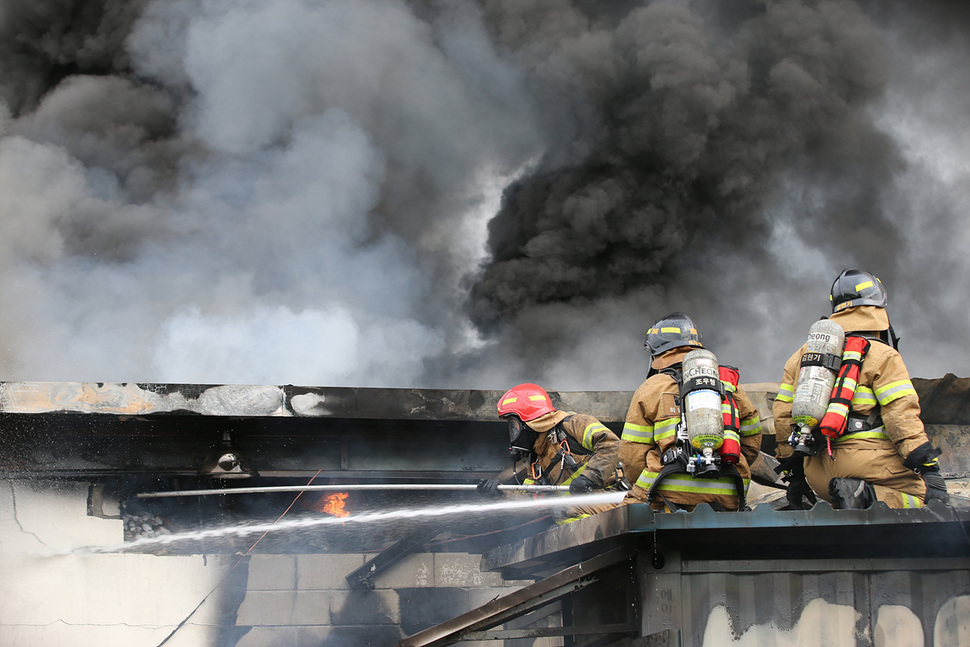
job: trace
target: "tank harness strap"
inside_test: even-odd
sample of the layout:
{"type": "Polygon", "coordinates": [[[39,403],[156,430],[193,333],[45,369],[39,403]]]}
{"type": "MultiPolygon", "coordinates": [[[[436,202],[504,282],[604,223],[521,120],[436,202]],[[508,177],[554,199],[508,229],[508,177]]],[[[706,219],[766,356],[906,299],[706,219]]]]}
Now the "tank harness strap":
{"type": "Polygon", "coordinates": [[[831,353],[806,352],[801,356],[800,368],[812,366],[820,366],[830,370],[834,373],[838,373],[842,363],[842,357],[831,353]]]}
{"type": "MultiPolygon", "coordinates": [[[[647,501],[651,502],[658,496],[671,511],[675,511],[680,508],[669,501],[658,490],[660,484],[668,477],[673,474],[687,473],[687,458],[682,454],[677,454],[674,449],[668,449],[661,458],[663,466],[647,493],[647,501]]],[[[725,427],[736,431],[740,429],[740,416],[738,407],[732,391],[724,389],[722,384],[722,397],[728,402],[730,413],[725,410],[723,414],[725,427]],[[736,423],[729,426],[729,419],[736,423]]],[[[743,510],[746,505],[746,497],[743,479],[734,464],[722,462],[723,476],[731,477],[734,481],[739,501],[739,510],[743,510]]],[[[725,366],[723,371],[719,366],[719,375],[721,379],[729,382],[736,389],[739,381],[739,373],[736,368],[725,366]]],[[[672,377],[677,381],[678,385],[682,384],[682,374],[679,364],[658,371],[672,377]]]]}
{"type": "Polygon", "coordinates": [[[854,335],[846,337],[842,358],[841,366],[833,388],[826,413],[819,425],[819,432],[830,441],[838,438],[845,433],[852,400],[854,396],[861,370],[862,364],[871,344],[869,340],[863,337],[854,335]]]}

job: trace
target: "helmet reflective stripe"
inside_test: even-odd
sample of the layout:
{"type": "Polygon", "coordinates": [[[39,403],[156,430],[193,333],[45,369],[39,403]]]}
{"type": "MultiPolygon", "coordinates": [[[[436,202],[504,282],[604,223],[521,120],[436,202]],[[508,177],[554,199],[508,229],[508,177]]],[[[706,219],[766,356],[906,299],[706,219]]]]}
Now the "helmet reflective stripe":
{"type": "Polygon", "coordinates": [[[848,269],[839,274],[833,283],[830,292],[830,299],[833,313],[853,307],[868,305],[884,308],[888,306],[888,295],[880,280],[871,273],[855,269],[848,269]]]}
{"type": "Polygon", "coordinates": [[[685,314],[681,312],[674,312],[656,322],[648,329],[644,345],[654,357],[675,348],[684,346],[697,347],[702,347],[700,336],[692,320],[685,314]]]}
{"type": "Polygon", "coordinates": [[[530,421],[555,410],[546,391],[537,385],[530,383],[524,383],[509,389],[499,400],[497,406],[499,417],[515,415],[525,422],[530,421]]]}
{"type": "Polygon", "coordinates": [[[621,439],[629,442],[653,444],[654,429],[653,425],[637,425],[632,423],[626,422],[621,433],[621,439]]]}

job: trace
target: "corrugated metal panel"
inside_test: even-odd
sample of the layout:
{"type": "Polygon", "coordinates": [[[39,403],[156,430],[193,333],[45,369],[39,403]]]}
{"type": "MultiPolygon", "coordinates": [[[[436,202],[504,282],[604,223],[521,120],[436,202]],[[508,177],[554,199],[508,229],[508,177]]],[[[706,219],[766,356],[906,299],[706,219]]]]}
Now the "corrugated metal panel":
{"type": "Polygon", "coordinates": [[[966,566],[938,571],[873,571],[861,560],[850,570],[826,570],[820,561],[819,572],[787,572],[783,563],[771,564],[779,571],[758,573],[693,572],[685,574],[645,572],[643,580],[643,635],[654,635],[666,629],[678,629],[683,647],[773,647],[777,645],[820,646],[892,645],[961,646],[970,645],[970,573],[966,566]]]}

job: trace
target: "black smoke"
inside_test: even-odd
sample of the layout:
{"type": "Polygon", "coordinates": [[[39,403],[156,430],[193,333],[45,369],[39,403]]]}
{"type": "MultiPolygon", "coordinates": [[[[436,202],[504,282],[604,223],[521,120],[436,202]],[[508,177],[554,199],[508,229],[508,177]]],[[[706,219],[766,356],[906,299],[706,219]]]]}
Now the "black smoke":
{"type": "Polygon", "coordinates": [[[840,269],[855,266],[875,271],[889,286],[892,316],[913,373],[925,376],[970,371],[959,359],[970,312],[953,291],[970,277],[963,220],[968,205],[967,10],[948,2],[889,3],[842,0],[620,2],[499,0],[271,0],[5,1],[0,6],[0,272],[0,379],[266,383],[503,388],[518,381],[538,381],[558,389],[632,389],[644,374],[643,332],[655,319],[673,310],[688,311],[719,358],[741,367],[744,381],[777,380],[784,360],[827,306],[827,288],[840,269]]]}

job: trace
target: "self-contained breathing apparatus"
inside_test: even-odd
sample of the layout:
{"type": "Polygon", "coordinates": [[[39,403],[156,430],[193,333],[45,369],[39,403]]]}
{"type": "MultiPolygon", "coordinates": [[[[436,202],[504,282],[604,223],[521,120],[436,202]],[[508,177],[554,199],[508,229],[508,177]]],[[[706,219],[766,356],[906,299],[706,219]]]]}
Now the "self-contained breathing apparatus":
{"type": "Polygon", "coordinates": [[[867,416],[853,415],[851,405],[857,387],[862,365],[872,342],[889,343],[881,337],[858,333],[846,335],[837,323],[823,319],[814,323],[810,329],[806,349],[801,358],[799,375],[792,406],[792,432],[788,440],[796,456],[818,456],[826,446],[829,456],[834,459],[830,444],[846,434],[874,429],[882,425],[878,406],[867,416]]]}
{"type": "Polygon", "coordinates": [[[740,418],[733,392],[739,382],[739,372],[733,367],[719,366],[715,355],[706,349],[696,349],[689,352],[682,361],[680,370],[675,366],[659,371],[672,377],[680,384],[679,396],[681,416],[677,427],[675,445],[665,451],[661,458],[662,468],[648,494],[648,500],[653,500],[663,479],[674,473],[686,473],[696,478],[732,477],[735,481],[741,509],[745,508],[745,489],[743,481],[735,465],[740,459],[740,418]],[[725,389],[724,381],[733,386],[732,390],[725,389]]]}

